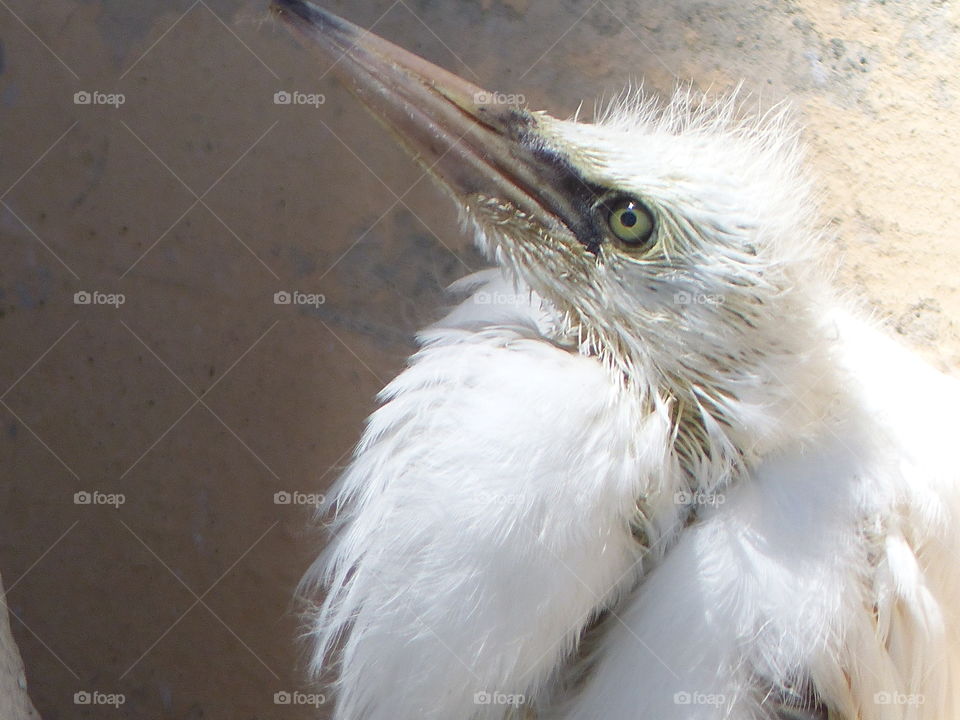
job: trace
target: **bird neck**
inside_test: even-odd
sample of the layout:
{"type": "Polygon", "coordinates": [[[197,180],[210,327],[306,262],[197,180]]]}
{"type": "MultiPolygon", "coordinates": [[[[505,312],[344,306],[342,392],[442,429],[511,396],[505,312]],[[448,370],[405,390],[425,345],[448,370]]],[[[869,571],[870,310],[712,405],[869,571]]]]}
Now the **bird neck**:
{"type": "Polygon", "coordinates": [[[735,354],[712,346],[707,338],[659,337],[652,326],[638,333],[635,327],[612,325],[588,332],[582,319],[568,323],[567,336],[576,338],[579,354],[595,357],[627,391],[638,394],[652,413],[657,408],[668,408],[672,430],[673,453],[691,491],[712,492],[745,475],[766,456],[803,444],[822,434],[843,390],[833,360],[836,330],[829,314],[820,310],[831,304],[808,299],[784,300],[783,312],[756,323],[757,338],[776,338],[735,354]],[[655,347],[637,338],[664,338],[655,347]],[[691,353],[691,348],[703,349],[703,354],[691,353]]]}

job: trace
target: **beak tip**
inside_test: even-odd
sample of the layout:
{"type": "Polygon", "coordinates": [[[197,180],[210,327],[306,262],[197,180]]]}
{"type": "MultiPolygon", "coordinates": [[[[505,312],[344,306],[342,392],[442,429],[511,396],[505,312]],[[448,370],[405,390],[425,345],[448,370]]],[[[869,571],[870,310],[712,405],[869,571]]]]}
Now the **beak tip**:
{"type": "Polygon", "coordinates": [[[545,216],[544,223],[550,223],[536,187],[553,171],[542,167],[530,153],[528,137],[537,124],[518,95],[515,100],[492,93],[305,0],[270,0],[270,10],[299,37],[326,57],[333,56],[336,75],[374,113],[448,190],[461,197],[482,194],[508,201],[531,216],[545,216]]]}
{"type": "Polygon", "coordinates": [[[289,10],[289,6],[290,4],[288,0],[270,0],[269,5],[269,9],[272,14],[276,16],[284,16],[289,10]]]}
{"type": "Polygon", "coordinates": [[[355,27],[335,15],[307,0],[270,0],[269,7],[270,11],[277,17],[293,24],[304,24],[316,30],[330,29],[342,33],[350,33],[355,27]]]}

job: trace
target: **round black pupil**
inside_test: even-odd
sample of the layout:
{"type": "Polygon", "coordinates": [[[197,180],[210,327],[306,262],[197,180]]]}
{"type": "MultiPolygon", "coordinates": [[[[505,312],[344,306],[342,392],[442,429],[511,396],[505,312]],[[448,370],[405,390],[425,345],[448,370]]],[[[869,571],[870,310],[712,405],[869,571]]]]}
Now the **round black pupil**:
{"type": "Polygon", "coordinates": [[[631,228],[637,223],[638,219],[637,215],[632,209],[627,209],[622,212],[621,217],[621,224],[627,228],[631,228]]]}

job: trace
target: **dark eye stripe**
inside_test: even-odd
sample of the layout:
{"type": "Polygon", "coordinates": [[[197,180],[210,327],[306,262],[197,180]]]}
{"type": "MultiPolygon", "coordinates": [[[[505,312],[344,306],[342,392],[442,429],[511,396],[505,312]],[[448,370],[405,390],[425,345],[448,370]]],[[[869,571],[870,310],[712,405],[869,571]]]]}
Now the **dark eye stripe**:
{"type": "Polygon", "coordinates": [[[642,202],[608,187],[601,186],[585,179],[563,154],[546,145],[540,135],[531,131],[528,123],[517,129],[517,139],[524,152],[528,153],[538,161],[544,176],[543,181],[554,189],[553,201],[545,208],[559,219],[591,254],[599,255],[602,244],[613,241],[632,250],[643,246],[654,233],[654,216],[642,202]],[[624,229],[646,225],[651,229],[639,240],[625,240],[615,235],[610,225],[610,213],[617,200],[629,200],[635,202],[632,225],[623,221],[624,229]]]}

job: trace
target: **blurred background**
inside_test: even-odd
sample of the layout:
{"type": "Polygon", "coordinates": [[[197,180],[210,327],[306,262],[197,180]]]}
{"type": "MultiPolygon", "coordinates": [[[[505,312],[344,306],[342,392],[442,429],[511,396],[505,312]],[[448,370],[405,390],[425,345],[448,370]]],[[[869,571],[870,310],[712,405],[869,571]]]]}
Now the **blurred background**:
{"type": "MultiPolygon", "coordinates": [[[[217,0],[0,0],[0,566],[33,700],[44,718],[306,719],[326,716],[324,699],[304,685],[292,592],[324,538],[309,528],[310,509],[346,461],[379,389],[404,366],[416,329],[442,312],[445,285],[483,264],[457,227],[454,209],[386,134],[267,13],[264,2],[217,0]]],[[[325,6],[492,91],[522,94],[530,107],[565,117],[637,81],[659,95],[685,80],[702,89],[727,90],[742,80],[763,107],[789,99],[803,123],[844,288],[940,370],[960,370],[960,100],[960,3],[926,1],[744,0],[602,0],[326,1],[325,6]]]]}

